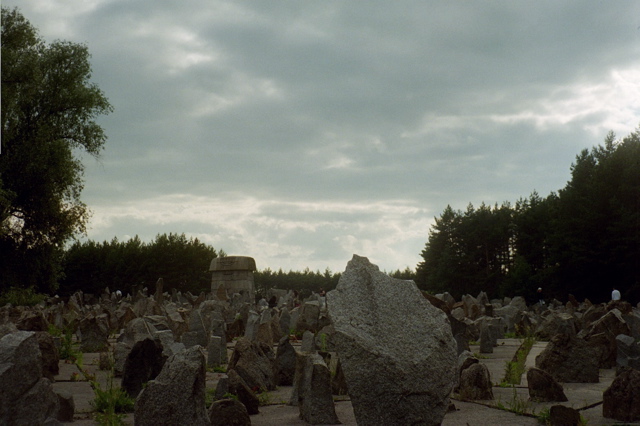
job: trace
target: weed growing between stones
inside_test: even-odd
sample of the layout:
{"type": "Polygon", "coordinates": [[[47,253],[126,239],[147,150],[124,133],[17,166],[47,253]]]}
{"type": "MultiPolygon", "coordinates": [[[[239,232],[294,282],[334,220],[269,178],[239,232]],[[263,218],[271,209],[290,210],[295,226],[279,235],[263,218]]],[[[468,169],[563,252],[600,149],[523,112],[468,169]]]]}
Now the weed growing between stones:
{"type": "Polygon", "coordinates": [[[294,328],[291,328],[289,331],[289,340],[291,340],[295,342],[302,339],[303,332],[298,331],[294,328]]]}
{"type": "Polygon", "coordinates": [[[217,365],[213,367],[208,367],[206,368],[207,372],[222,373],[226,373],[227,371],[225,367],[220,365],[217,365]]]}
{"type": "Polygon", "coordinates": [[[215,388],[207,388],[205,392],[205,404],[208,409],[214,401],[216,390],[215,388]]]}
{"type": "Polygon", "coordinates": [[[550,409],[548,408],[543,408],[539,413],[537,417],[539,422],[542,424],[546,425],[550,424],[550,409]]]}
{"type": "Polygon", "coordinates": [[[237,401],[239,401],[238,395],[231,393],[228,392],[223,395],[224,400],[225,399],[233,399],[237,401]]]}
{"type": "Polygon", "coordinates": [[[327,335],[324,333],[320,333],[319,336],[320,336],[321,344],[321,351],[326,352],[327,352],[327,335]]]}
{"type": "Polygon", "coordinates": [[[535,341],[534,337],[526,337],[520,347],[517,351],[512,361],[506,363],[505,376],[502,381],[501,385],[504,383],[508,385],[516,385],[520,384],[522,375],[525,371],[525,365],[526,359],[535,341]]]}
{"type": "Polygon", "coordinates": [[[79,367],[89,382],[95,394],[95,398],[90,402],[92,406],[96,411],[95,420],[101,425],[120,425],[124,424],[124,413],[132,412],[134,408],[135,400],[128,395],[121,387],[114,385],[114,362],[111,353],[109,359],[110,365],[106,387],[104,390],[94,375],[89,374],[87,370],[83,370],[79,367]]]}
{"type": "Polygon", "coordinates": [[[513,387],[513,394],[511,399],[504,404],[500,401],[497,402],[495,406],[496,408],[516,414],[529,417],[538,417],[535,412],[530,402],[526,399],[520,397],[517,392],[517,388],[513,387]]]}
{"type": "Polygon", "coordinates": [[[260,407],[261,406],[266,406],[271,404],[271,399],[272,399],[270,394],[267,390],[257,394],[258,399],[260,407]]]}
{"type": "Polygon", "coordinates": [[[59,358],[69,363],[77,363],[78,359],[82,363],[82,352],[77,349],[77,343],[73,343],[73,324],[67,325],[64,330],[61,330],[52,324],[49,324],[47,332],[54,337],[60,337],[60,347],[59,358]]]}

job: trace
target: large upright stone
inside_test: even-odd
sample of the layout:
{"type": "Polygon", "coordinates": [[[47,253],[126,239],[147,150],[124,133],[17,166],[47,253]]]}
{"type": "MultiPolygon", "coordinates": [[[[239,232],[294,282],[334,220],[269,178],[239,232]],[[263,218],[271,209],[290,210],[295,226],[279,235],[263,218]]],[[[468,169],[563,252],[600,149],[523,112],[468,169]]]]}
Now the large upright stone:
{"type": "Polygon", "coordinates": [[[616,337],[617,351],[616,365],[618,369],[625,367],[631,367],[640,370],[640,345],[633,337],[621,334],[616,337]]]}
{"type": "Polygon", "coordinates": [[[640,420],[640,371],[626,367],[620,373],[614,380],[608,389],[606,389],[603,395],[603,417],[610,418],[625,422],[634,422],[640,420]]]}
{"type": "Polygon", "coordinates": [[[41,354],[42,360],[43,376],[47,378],[52,382],[54,381],[54,376],[59,373],[59,353],[52,336],[47,332],[38,331],[40,332],[36,332],[36,336],[41,354]]]}
{"type": "Polygon", "coordinates": [[[461,398],[471,400],[493,400],[492,384],[489,370],[486,365],[479,363],[473,363],[467,368],[463,369],[460,375],[459,392],[461,398]]]}
{"type": "Polygon", "coordinates": [[[280,339],[277,349],[275,361],[275,368],[277,385],[282,386],[289,386],[293,384],[294,374],[295,374],[296,356],[296,350],[291,344],[288,336],[285,336],[280,339]]]}
{"type": "Polygon", "coordinates": [[[50,381],[42,376],[42,361],[37,338],[35,332],[18,331],[6,335],[0,339],[0,425],[20,425],[43,424],[46,419],[51,416],[56,416],[59,406],[58,398],[54,392],[50,381]]]}
{"type": "Polygon", "coordinates": [[[319,324],[319,319],[321,310],[319,301],[308,301],[303,304],[300,311],[295,327],[296,331],[299,332],[310,331],[314,333],[320,329],[319,324]]]}
{"type": "Polygon", "coordinates": [[[222,338],[218,336],[210,336],[209,343],[207,349],[207,366],[213,368],[214,368],[227,363],[226,341],[223,342],[222,338]]]}
{"type": "Polygon", "coordinates": [[[335,342],[345,375],[356,419],[359,424],[405,425],[410,424],[440,425],[449,405],[449,395],[456,379],[457,347],[444,312],[430,304],[422,295],[414,282],[391,278],[382,272],[366,258],[354,255],[340,279],[337,288],[327,294],[328,311],[336,331],[335,342]]]}
{"type": "Polygon", "coordinates": [[[254,343],[245,338],[240,338],[237,341],[233,352],[228,364],[228,369],[235,369],[250,388],[256,388],[262,391],[268,391],[275,390],[276,386],[275,357],[272,348],[262,343],[254,343]]]}
{"type": "Polygon", "coordinates": [[[599,383],[598,352],[582,339],[574,336],[564,334],[560,334],[553,337],[544,350],[537,356],[535,361],[536,367],[547,372],[557,381],[563,383],[599,383]]]}
{"type": "Polygon", "coordinates": [[[201,347],[194,346],[167,359],[160,374],[153,380],[149,381],[146,387],[140,392],[135,404],[134,423],[141,426],[148,425],[154,426],[163,424],[170,425],[209,425],[210,423],[205,404],[205,385],[206,379],[205,356],[201,347]]]}
{"type": "MultiPolygon", "coordinates": [[[[189,332],[196,334],[191,334],[189,338],[194,342],[202,347],[206,348],[208,344],[208,338],[210,334],[211,319],[204,316],[200,309],[195,309],[190,313],[189,324],[189,332]]],[[[186,342],[184,346],[188,346],[186,342]]]]}
{"type": "Polygon", "coordinates": [[[143,388],[144,384],[155,378],[160,373],[167,358],[163,354],[163,347],[160,341],[147,338],[136,343],[128,355],[125,361],[121,386],[131,398],[136,398],[143,388]]]}
{"type": "Polygon", "coordinates": [[[83,352],[99,352],[105,350],[108,346],[108,338],[110,333],[108,319],[104,313],[96,316],[90,315],[81,320],[79,324],[79,333],[81,337],[81,341],[80,350],[83,352]]]}
{"type": "Polygon", "coordinates": [[[331,381],[331,374],[326,364],[321,356],[315,353],[309,355],[306,360],[303,377],[295,380],[300,380],[298,391],[300,418],[312,425],[319,424],[329,425],[330,424],[340,424],[336,413],[332,396],[331,381]]]}
{"type": "Polygon", "coordinates": [[[255,291],[253,271],[256,270],[255,260],[251,257],[239,256],[216,257],[211,262],[209,270],[212,272],[212,284],[211,291],[219,300],[228,300],[231,295],[235,293],[241,294],[244,301],[251,302],[254,300],[255,291]]]}
{"type": "Polygon", "coordinates": [[[164,285],[163,278],[159,278],[156,283],[155,300],[157,304],[162,305],[164,302],[164,295],[163,297],[164,285]]]}
{"type": "Polygon", "coordinates": [[[527,382],[530,399],[531,401],[542,402],[564,402],[568,400],[561,385],[548,373],[537,368],[530,368],[527,372],[527,382]]]}

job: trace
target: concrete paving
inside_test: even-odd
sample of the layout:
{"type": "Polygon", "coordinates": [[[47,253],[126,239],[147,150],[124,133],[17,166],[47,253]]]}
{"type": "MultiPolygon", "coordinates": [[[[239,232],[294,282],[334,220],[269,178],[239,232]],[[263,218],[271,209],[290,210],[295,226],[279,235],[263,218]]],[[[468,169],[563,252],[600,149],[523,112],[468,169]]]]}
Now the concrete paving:
{"type": "MultiPolygon", "coordinates": [[[[494,401],[467,401],[453,400],[456,410],[447,414],[442,424],[446,426],[467,425],[471,426],[498,425],[539,425],[537,419],[533,416],[557,403],[539,403],[529,402],[525,374],[520,384],[513,387],[502,387],[498,386],[504,376],[507,362],[511,361],[521,343],[521,339],[500,339],[492,354],[478,354],[479,346],[471,345],[471,351],[480,356],[480,361],[488,367],[494,387],[494,401]],[[513,408],[528,415],[519,415],[496,407],[513,408]]],[[[616,425],[629,424],[602,417],[602,393],[611,383],[615,375],[615,370],[600,370],[600,383],[590,384],[562,384],[569,401],[561,404],[581,410],[582,417],[589,425],[616,425]]],[[[94,410],[91,405],[94,395],[90,385],[74,365],[61,361],[59,373],[54,384],[54,389],[67,391],[73,394],[76,407],[74,422],[63,424],[79,426],[98,424],[91,419],[94,410]]],[[[260,406],[260,414],[251,416],[252,425],[260,426],[293,425],[306,425],[307,423],[299,419],[299,412],[297,407],[287,405],[292,387],[282,386],[269,393],[269,405],[260,406]]],[[[347,397],[336,397],[335,407],[337,415],[343,425],[356,425],[352,404],[347,397]]],[[[98,354],[84,354],[83,367],[87,372],[96,376],[97,381],[106,388],[109,379],[107,373],[98,369],[98,354]]],[[[535,357],[545,348],[546,342],[538,342],[533,347],[526,361],[526,367],[535,366],[535,357]]],[[[207,389],[214,389],[222,374],[207,372],[207,389]]],[[[125,415],[125,424],[134,425],[133,414],[125,415]]],[[[120,378],[113,381],[113,386],[119,386],[120,378]]]]}

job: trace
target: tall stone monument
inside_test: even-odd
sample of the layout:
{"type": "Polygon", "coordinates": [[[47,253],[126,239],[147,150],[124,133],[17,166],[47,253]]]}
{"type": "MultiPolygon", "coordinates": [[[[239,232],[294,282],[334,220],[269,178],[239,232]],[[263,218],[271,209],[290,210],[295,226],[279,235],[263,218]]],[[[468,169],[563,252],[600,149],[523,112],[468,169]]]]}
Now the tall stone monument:
{"type": "Polygon", "coordinates": [[[440,425],[449,406],[449,396],[457,375],[457,345],[447,318],[443,311],[435,307],[424,298],[414,282],[396,279],[382,272],[366,258],[354,255],[340,279],[336,289],[327,293],[328,313],[335,329],[334,342],[344,373],[356,420],[359,425],[378,425],[393,426],[416,425],[440,425]]]}
{"type": "Polygon", "coordinates": [[[227,256],[214,258],[211,263],[209,269],[212,273],[212,284],[211,291],[219,300],[228,300],[233,293],[238,293],[242,295],[244,300],[248,302],[254,302],[255,291],[253,271],[256,270],[255,260],[251,257],[243,256],[227,256]]]}

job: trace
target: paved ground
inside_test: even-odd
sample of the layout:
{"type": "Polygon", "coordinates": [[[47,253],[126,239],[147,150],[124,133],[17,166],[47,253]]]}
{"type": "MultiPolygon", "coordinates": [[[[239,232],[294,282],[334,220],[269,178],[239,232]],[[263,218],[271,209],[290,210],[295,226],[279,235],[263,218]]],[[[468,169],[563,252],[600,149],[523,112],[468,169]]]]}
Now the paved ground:
{"type": "MultiPolygon", "coordinates": [[[[538,403],[528,402],[528,392],[524,375],[523,380],[519,386],[506,388],[495,386],[493,390],[495,399],[491,401],[466,402],[454,400],[456,410],[447,414],[443,422],[444,426],[465,425],[473,426],[496,425],[539,425],[535,418],[512,413],[494,407],[501,405],[506,408],[518,406],[531,415],[538,414],[543,410],[551,407],[554,403],[538,403]]],[[[617,425],[626,424],[602,417],[602,393],[610,384],[614,377],[614,370],[600,370],[600,383],[592,384],[564,384],[564,389],[569,401],[563,404],[580,410],[588,425],[617,425]],[[583,409],[593,405],[590,409],[583,409]]],[[[93,411],[90,402],[94,397],[91,387],[81,374],[77,375],[77,366],[61,362],[59,374],[54,385],[55,390],[67,390],[73,394],[76,407],[74,422],[67,425],[92,425],[96,424],[91,418],[93,411]],[[78,380],[73,382],[72,376],[76,376],[78,380]]],[[[251,417],[252,425],[261,426],[306,425],[307,423],[299,419],[297,407],[286,405],[291,392],[291,387],[280,387],[276,390],[269,393],[270,405],[260,407],[260,413],[251,417]]],[[[501,339],[493,354],[482,354],[480,361],[488,367],[494,384],[499,384],[504,375],[506,363],[512,359],[521,341],[517,339],[501,339]]],[[[336,413],[343,425],[357,425],[350,400],[344,397],[338,399],[335,404],[336,413]]],[[[99,382],[106,387],[108,379],[106,373],[99,370],[97,366],[98,354],[84,354],[83,364],[85,369],[96,376],[99,382]]],[[[547,343],[541,342],[534,345],[527,360],[527,367],[535,366],[535,358],[544,348],[547,343]]],[[[214,389],[221,374],[217,373],[207,373],[207,388],[214,389]]],[[[125,419],[127,424],[133,424],[133,414],[128,414],[125,419]]],[[[478,353],[478,346],[472,346],[470,351],[478,353]]],[[[114,385],[119,386],[119,380],[115,378],[114,385]]]]}

